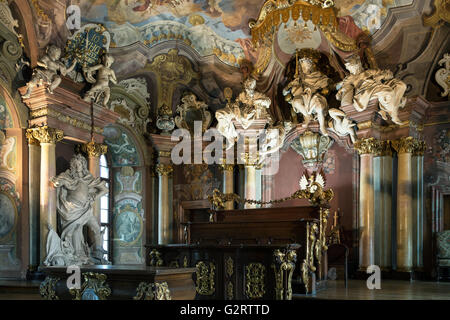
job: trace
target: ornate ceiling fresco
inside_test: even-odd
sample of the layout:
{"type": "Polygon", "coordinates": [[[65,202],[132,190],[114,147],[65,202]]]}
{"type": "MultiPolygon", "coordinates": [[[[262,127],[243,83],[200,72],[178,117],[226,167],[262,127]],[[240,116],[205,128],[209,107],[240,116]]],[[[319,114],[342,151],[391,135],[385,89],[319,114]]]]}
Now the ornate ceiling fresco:
{"type": "MultiPolygon", "coordinates": [[[[123,0],[107,1],[101,0],[93,1],[83,0],[73,2],[80,5],[84,23],[102,23],[112,34],[112,47],[124,47],[140,41],[150,47],[158,43],[170,40],[177,40],[191,46],[202,56],[215,55],[223,62],[232,66],[238,66],[241,60],[246,59],[256,63],[258,54],[251,44],[250,29],[248,25],[249,20],[257,18],[264,1],[260,0],[249,0],[245,1],[235,0],[139,0],[123,0]]],[[[384,21],[390,8],[411,4],[413,0],[377,0],[361,1],[337,0],[335,4],[339,17],[352,16],[356,26],[365,31],[372,34],[378,30],[384,21]]],[[[314,29],[313,24],[309,21],[305,27],[302,23],[302,28],[280,28],[278,36],[278,43],[282,51],[290,55],[297,48],[308,46],[317,48],[321,41],[320,32],[314,29]]],[[[289,20],[288,25],[295,22],[289,20]]]]}

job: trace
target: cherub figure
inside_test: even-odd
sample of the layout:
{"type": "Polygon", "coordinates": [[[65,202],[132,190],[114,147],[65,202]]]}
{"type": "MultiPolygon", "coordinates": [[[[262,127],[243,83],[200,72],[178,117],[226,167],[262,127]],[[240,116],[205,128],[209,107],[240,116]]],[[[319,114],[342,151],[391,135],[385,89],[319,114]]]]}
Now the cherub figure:
{"type": "Polygon", "coordinates": [[[303,127],[307,128],[312,117],[316,114],[322,135],[327,136],[325,117],[328,107],[327,99],[321,93],[328,93],[329,78],[321,72],[315,70],[317,64],[320,56],[317,52],[310,49],[303,49],[297,53],[296,62],[296,72],[293,80],[284,88],[283,93],[287,100],[292,106],[294,112],[303,114],[303,127]],[[301,74],[299,71],[299,63],[301,68],[301,74]]]}
{"type": "Polygon", "coordinates": [[[27,92],[23,96],[24,99],[30,98],[32,91],[35,86],[40,86],[45,83],[49,85],[47,89],[49,93],[53,94],[54,90],[59,86],[62,80],[58,73],[58,72],[63,76],[69,73],[75,68],[77,61],[75,58],[72,64],[68,69],[62,62],[59,61],[61,54],[61,49],[54,45],[50,45],[47,49],[46,54],[37,63],[38,67],[36,67],[33,71],[32,79],[27,83],[27,92]]]}
{"type": "Polygon", "coordinates": [[[86,94],[84,100],[88,102],[92,100],[99,101],[102,95],[104,96],[103,105],[106,109],[110,98],[110,93],[109,82],[110,80],[113,84],[117,84],[117,81],[114,70],[111,67],[114,61],[113,57],[105,53],[102,58],[102,63],[95,66],[85,68],[83,71],[87,81],[94,84],[90,90],[86,94]],[[94,72],[97,72],[97,76],[96,79],[92,76],[94,72]]]}
{"type": "Polygon", "coordinates": [[[404,96],[407,86],[403,81],[394,78],[391,70],[373,70],[375,69],[364,70],[359,56],[354,55],[347,59],[345,65],[350,74],[342,82],[337,85],[338,90],[336,98],[341,101],[341,106],[353,104],[356,110],[360,112],[366,109],[370,100],[374,98],[378,98],[380,109],[379,113],[385,121],[388,113],[395,124],[401,125],[402,123],[398,116],[398,109],[405,107],[406,99],[404,96]]]}
{"type": "Polygon", "coordinates": [[[331,108],[328,112],[332,119],[328,122],[330,130],[334,131],[338,135],[344,137],[349,135],[353,144],[356,140],[356,136],[354,128],[355,124],[350,120],[349,120],[344,112],[340,110],[335,108],[331,108]]]}

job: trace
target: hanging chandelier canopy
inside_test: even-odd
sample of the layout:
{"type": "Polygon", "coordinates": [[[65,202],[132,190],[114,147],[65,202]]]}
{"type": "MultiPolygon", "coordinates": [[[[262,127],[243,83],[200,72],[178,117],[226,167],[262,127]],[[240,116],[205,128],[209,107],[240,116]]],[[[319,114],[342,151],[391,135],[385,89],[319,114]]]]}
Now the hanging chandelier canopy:
{"type": "Polygon", "coordinates": [[[301,18],[304,22],[310,21],[316,26],[323,28],[331,28],[335,30],[338,24],[337,19],[337,12],[334,6],[334,1],[328,0],[310,0],[306,1],[300,0],[267,0],[261,9],[257,20],[249,20],[249,26],[251,30],[252,40],[255,47],[267,41],[271,41],[273,33],[276,31],[281,23],[287,24],[290,18],[296,22],[301,18]]]}

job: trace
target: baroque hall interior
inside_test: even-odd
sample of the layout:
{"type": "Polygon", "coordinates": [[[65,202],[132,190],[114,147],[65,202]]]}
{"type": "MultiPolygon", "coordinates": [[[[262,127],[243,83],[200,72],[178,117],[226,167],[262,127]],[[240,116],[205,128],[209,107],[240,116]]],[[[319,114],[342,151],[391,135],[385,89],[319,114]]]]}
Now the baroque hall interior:
{"type": "Polygon", "coordinates": [[[274,300],[311,299],[450,299],[450,4],[445,0],[117,0],[0,0],[0,299],[95,300],[274,300]],[[69,287],[70,269],[79,279],[69,287]]]}

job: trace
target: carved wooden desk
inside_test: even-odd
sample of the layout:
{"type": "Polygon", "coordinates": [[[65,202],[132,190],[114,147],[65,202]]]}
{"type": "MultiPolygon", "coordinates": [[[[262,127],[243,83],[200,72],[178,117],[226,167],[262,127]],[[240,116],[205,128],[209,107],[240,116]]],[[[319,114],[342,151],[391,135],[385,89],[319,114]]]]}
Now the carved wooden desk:
{"type": "Polygon", "coordinates": [[[244,210],[220,211],[215,214],[212,222],[184,222],[186,244],[181,244],[158,246],[147,246],[148,264],[154,266],[162,265],[176,267],[196,267],[198,270],[195,276],[197,294],[195,299],[290,299],[293,291],[292,283],[297,284],[294,289],[296,293],[315,293],[316,279],[324,275],[319,271],[327,267],[322,263],[325,257],[320,234],[320,224],[321,208],[309,207],[250,209],[244,210]]]}
{"type": "Polygon", "coordinates": [[[193,281],[193,275],[197,270],[194,268],[172,268],[162,267],[128,266],[98,265],[96,266],[87,266],[81,268],[81,278],[80,289],[69,289],[67,283],[68,278],[74,273],[68,274],[66,267],[42,267],[41,271],[47,275],[46,279],[41,283],[40,292],[44,299],[59,299],[63,300],[67,299],[90,300],[125,300],[131,299],[140,300],[192,300],[195,296],[195,285],[193,281]]]}

